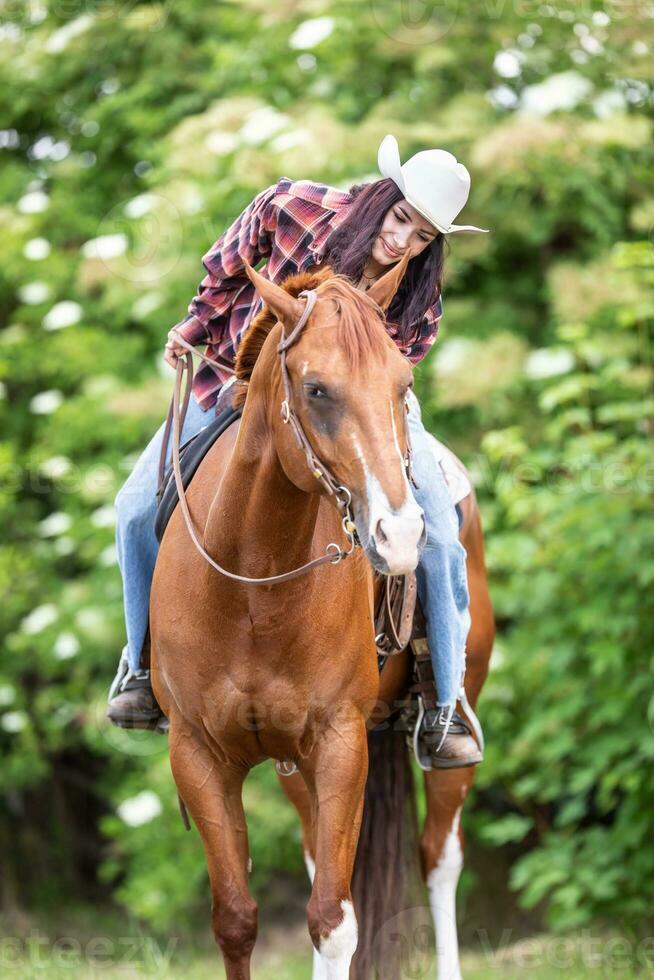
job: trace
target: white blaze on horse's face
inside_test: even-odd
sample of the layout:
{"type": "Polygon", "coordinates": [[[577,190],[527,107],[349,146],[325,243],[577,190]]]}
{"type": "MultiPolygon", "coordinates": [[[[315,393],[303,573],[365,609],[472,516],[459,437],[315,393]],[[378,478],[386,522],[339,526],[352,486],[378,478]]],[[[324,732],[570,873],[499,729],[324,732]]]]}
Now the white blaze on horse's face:
{"type": "MultiPolygon", "coordinates": [[[[384,324],[375,306],[368,307],[361,294],[347,283],[325,281],[323,292],[300,339],[289,348],[286,363],[290,381],[290,399],[316,460],[351,494],[352,510],[361,545],[373,567],[382,574],[403,575],[416,569],[426,536],[423,512],[416,502],[406,474],[405,457],[408,428],[405,412],[405,399],[412,380],[411,368],[384,328],[384,324]]],[[[282,464],[288,477],[301,489],[311,492],[311,480],[303,454],[281,452],[282,464]]]]}
{"type": "Polygon", "coordinates": [[[377,460],[378,465],[385,467],[399,467],[404,493],[399,507],[391,505],[372,464],[366,457],[355,431],[351,435],[355,452],[363,470],[367,505],[367,525],[365,529],[359,526],[360,517],[357,521],[359,536],[371,562],[378,570],[391,575],[407,574],[417,567],[425,535],[424,513],[415,500],[406,475],[404,460],[399,444],[392,397],[389,399],[391,424],[393,436],[393,452],[384,456],[383,460],[377,460]]]}

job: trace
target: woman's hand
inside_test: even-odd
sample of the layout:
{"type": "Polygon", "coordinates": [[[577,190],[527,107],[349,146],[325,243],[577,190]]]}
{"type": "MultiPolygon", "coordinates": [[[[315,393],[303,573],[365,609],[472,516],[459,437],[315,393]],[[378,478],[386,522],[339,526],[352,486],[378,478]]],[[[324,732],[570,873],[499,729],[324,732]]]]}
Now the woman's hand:
{"type": "Polygon", "coordinates": [[[165,360],[172,368],[176,369],[178,359],[187,353],[187,350],[178,343],[175,337],[175,333],[174,329],[171,329],[168,334],[167,342],[165,346],[165,360]]]}

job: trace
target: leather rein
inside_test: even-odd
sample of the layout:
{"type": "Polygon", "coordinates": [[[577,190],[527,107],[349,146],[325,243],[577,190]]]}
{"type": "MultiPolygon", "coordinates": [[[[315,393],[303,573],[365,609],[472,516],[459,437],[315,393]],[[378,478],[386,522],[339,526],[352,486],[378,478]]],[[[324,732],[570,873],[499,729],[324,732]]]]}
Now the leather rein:
{"type": "MultiPolygon", "coordinates": [[[[190,536],[197,550],[212,567],[227,578],[246,584],[269,585],[286,582],[306,573],[311,569],[327,563],[336,564],[350,555],[359,544],[352,512],[350,491],[339,483],[315,454],[298,418],[292,406],[290,381],[286,364],[286,351],[299,339],[317,299],[316,290],[303,290],[297,295],[306,297],[305,308],[298,322],[289,335],[283,338],[277,346],[284,390],[281,412],[283,422],[290,425],[312,473],[329,495],[333,496],[342,518],[342,528],[349,545],[345,551],[336,543],[328,544],[324,555],[286,573],[260,578],[242,576],[225,569],[205,550],[191,516],[185,495],[180,463],[180,437],[190,397],[193,374],[192,353],[196,353],[205,361],[215,367],[216,361],[197,351],[175,332],[175,341],[188,351],[184,359],[180,358],[177,363],[173,396],[165,428],[160,460],[160,483],[163,478],[168,437],[172,426],[172,466],[181,510],[190,536]],[[184,371],[187,375],[185,395],[180,411],[180,396],[184,371]]],[[[406,463],[410,473],[411,452],[409,446],[406,463]]],[[[233,373],[233,369],[219,361],[220,367],[233,373]]]]}

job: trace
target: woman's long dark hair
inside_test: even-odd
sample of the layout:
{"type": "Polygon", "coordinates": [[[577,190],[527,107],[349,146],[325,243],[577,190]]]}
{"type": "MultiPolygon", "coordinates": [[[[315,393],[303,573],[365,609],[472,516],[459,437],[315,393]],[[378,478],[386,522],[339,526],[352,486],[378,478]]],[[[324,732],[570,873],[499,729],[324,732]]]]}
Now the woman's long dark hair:
{"type": "MultiPolygon", "coordinates": [[[[393,205],[404,199],[402,192],[391,178],[384,178],[370,183],[354,185],[348,191],[354,198],[343,221],[328,237],[325,247],[324,261],[329,262],[334,271],[348,276],[354,283],[358,283],[386,214],[393,205]]],[[[404,277],[387,313],[387,320],[399,324],[402,334],[407,335],[420,324],[428,307],[432,305],[441,292],[443,275],[445,236],[440,232],[431,243],[417,256],[410,260],[404,277]]]]}

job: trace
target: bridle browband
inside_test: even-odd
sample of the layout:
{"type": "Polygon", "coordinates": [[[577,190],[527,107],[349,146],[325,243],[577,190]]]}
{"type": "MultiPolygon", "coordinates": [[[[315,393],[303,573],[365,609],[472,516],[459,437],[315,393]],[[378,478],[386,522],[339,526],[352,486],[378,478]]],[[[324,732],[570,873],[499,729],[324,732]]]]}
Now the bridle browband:
{"type": "MultiPolygon", "coordinates": [[[[286,573],[260,578],[241,576],[222,567],[203,547],[191,516],[185,494],[180,463],[180,436],[190,397],[193,375],[192,353],[197,353],[201,359],[213,366],[217,363],[191,346],[175,330],[173,334],[177,343],[188,351],[184,359],[180,358],[177,363],[175,384],[164,435],[160,461],[160,483],[163,479],[167,439],[172,424],[172,466],[181,510],[190,536],[197,550],[214,569],[231,580],[254,585],[271,585],[289,581],[323,564],[336,564],[353,553],[359,543],[351,507],[352,496],[348,488],[340,484],[315,454],[292,405],[290,380],[286,363],[286,352],[299,338],[311,314],[317,299],[316,289],[302,290],[298,295],[306,298],[305,307],[296,325],[288,336],[283,336],[277,347],[284,391],[281,413],[283,423],[291,426],[299,446],[305,456],[308,467],[326,492],[333,497],[342,519],[342,530],[349,544],[346,551],[335,543],[328,544],[324,555],[286,573]],[[187,374],[186,392],[180,414],[180,397],[183,374],[187,374]]],[[[412,453],[407,426],[407,455],[404,462],[409,479],[415,483],[412,474],[412,453]]],[[[234,374],[232,368],[220,362],[220,367],[234,374]]]]}

